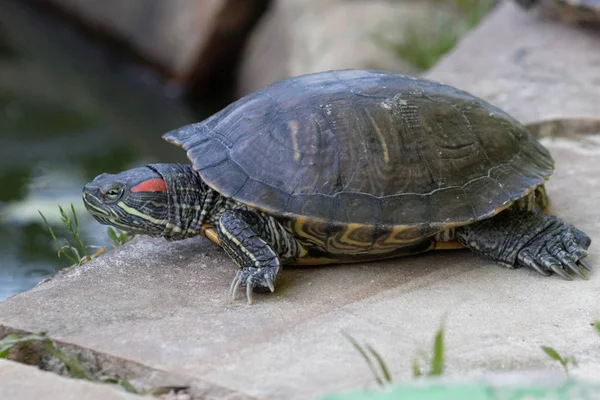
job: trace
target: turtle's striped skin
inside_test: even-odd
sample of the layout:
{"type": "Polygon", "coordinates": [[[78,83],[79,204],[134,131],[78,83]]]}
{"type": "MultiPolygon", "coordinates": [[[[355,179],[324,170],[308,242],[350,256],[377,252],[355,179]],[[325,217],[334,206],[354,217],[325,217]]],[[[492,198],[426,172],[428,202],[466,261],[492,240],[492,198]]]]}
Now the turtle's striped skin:
{"type": "Polygon", "coordinates": [[[202,234],[222,246],[240,269],[232,286],[246,285],[249,299],[253,289],[273,289],[282,264],[316,264],[372,260],[463,246],[511,267],[526,265],[545,275],[554,272],[568,278],[565,268],[578,274],[590,242],[586,235],[558,218],[542,214],[547,204],[544,183],[553,172],[554,162],[548,151],[517,121],[496,107],[465,92],[440,83],[384,72],[348,70],[313,74],[277,82],[234,103],[204,121],[164,134],[166,140],[184,148],[193,165],[155,164],[114,175],[101,175],[84,188],[84,202],[100,222],[172,240],[202,234]]]}

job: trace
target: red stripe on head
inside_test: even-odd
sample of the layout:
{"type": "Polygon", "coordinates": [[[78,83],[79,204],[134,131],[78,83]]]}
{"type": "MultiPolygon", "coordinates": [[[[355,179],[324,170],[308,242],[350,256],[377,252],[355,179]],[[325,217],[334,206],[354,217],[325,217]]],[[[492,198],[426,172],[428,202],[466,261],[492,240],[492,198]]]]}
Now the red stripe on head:
{"type": "Polygon", "coordinates": [[[165,181],[161,178],[153,178],[148,180],[144,181],[137,185],[131,188],[131,192],[166,192],[166,186],[165,181]]]}

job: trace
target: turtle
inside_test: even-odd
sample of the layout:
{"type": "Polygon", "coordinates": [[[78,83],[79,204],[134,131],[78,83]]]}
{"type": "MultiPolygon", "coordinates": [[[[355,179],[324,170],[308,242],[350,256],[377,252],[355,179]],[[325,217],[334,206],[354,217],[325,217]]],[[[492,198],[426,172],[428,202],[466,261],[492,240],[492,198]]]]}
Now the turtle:
{"type": "Polygon", "coordinates": [[[220,245],[238,268],[229,289],[234,299],[244,286],[249,304],[254,292],[273,292],[283,265],[316,265],[370,261],[418,254],[433,250],[466,248],[509,268],[528,267],[542,275],[558,275],[566,279],[585,278],[592,267],[585,258],[592,240],[583,232],[559,217],[547,213],[548,199],[544,185],[554,170],[554,161],[548,150],[518,121],[499,108],[467,92],[442,83],[386,71],[349,69],[319,72],[280,80],[238,99],[201,122],[192,123],[165,133],[162,138],[186,151],[190,163],[156,163],[113,174],[103,173],[84,186],[82,195],[85,206],[98,222],[136,233],[175,241],[201,235],[220,245]]]}
{"type": "Polygon", "coordinates": [[[536,5],[539,5],[546,11],[561,18],[564,22],[575,23],[591,24],[595,25],[600,23],[600,0],[514,0],[521,6],[526,9],[530,9],[536,5]]]}

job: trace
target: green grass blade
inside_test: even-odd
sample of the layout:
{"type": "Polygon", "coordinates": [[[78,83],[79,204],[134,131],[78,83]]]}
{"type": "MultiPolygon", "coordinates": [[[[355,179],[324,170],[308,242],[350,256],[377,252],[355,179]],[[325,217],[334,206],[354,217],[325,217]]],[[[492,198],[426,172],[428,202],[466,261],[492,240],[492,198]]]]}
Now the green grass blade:
{"type": "Polygon", "coordinates": [[[0,357],[1,359],[5,359],[7,357],[8,353],[12,347],[16,344],[18,339],[18,335],[16,334],[11,334],[9,335],[8,335],[0,341],[0,357]]]}
{"type": "Polygon", "coordinates": [[[547,346],[541,346],[541,348],[552,360],[559,361],[562,365],[563,361],[563,358],[559,355],[557,351],[551,347],[547,346]]]}
{"type": "Polygon", "coordinates": [[[367,344],[366,348],[373,356],[377,362],[382,373],[384,381],[391,384],[392,382],[391,374],[390,373],[385,362],[381,356],[371,345],[367,344]]]}
{"type": "Polygon", "coordinates": [[[119,240],[121,245],[131,241],[132,237],[128,236],[128,235],[126,232],[119,230],[119,240]]]}
{"type": "Polygon", "coordinates": [[[593,324],[593,326],[597,333],[600,334],[600,321],[595,321],[593,324]]]}
{"type": "Polygon", "coordinates": [[[110,384],[115,386],[115,388],[131,393],[138,393],[137,389],[131,384],[127,378],[119,378],[109,376],[103,377],[98,378],[99,381],[106,384],[110,384]]]}
{"type": "Polygon", "coordinates": [[[92,260],[88,253],[85,245],[84,245],[79,232],[79,224],[76,212],[73,203],[71,203],[71,211],[73,216],[73,220],[75,224],[75,228],[74,229],[71,225],[70,229],[71,233],[77,242],[77,243],[81,250],[85,258],[85,262],[86,261],[92,260]]]}
{"type": "Polygon", "coordinates": [[[118,381],[117,385],[122,388],[127,392],[132,393],[137,393],[137,391],[134,386],[130,383],[128,379],[124,378],[118,381]]]}
{"type": "Polygon", "coordinates": [[[66,213],[61,205],[60,204],[58,205],[60,216],[61,214],[61,220],[65,226],[69,229],[70,232],[72,232],[72,225],[71,221],[69,217],[66,213]]]}
{"type": "Polygon", "coordinates": [[[80,261],[77,259],[73,258],[63,251],[63,247],[58,240],[52,228],[46,218],[41,211],[37,210],[43,220],[51,236],[55,242],[57,246],[59,254],[59,257],[61,253],[62,254],[73,263],[76,264],[80,261]]]}
{"type": "Polygon", "coordinates": [[[574,356],[563,357],[554,349],[548,346],[541,346],[542,350],[552,359],[559,362],[565,371],[566,375],[569,376],[569,369],[568,367],[570,363],[574,366],[578,366],[578,362],[574,356]]]}
{"type": "Polygon", "coordinates": [[[6,359],[6,358],[8,355],[8,353],[13,346],[12,344],[5,344],[7,345],[0,346],[0,359],[6,359]]]}
{"type": "Polygon", "coordinates": [[[79,224],[75,209],[73,203],[70,204],[71,208],[71,211],[73,216],[73,220],[75,224],[75,231],[78,235],[79,231],[79,224]]]}
{"type": "Polygon", "coordinates": [[[418,359],[417,358],[413,358],[412,365],[412,374],[413,378],[418,378],[422,376],[422,374],[418,359]]]}
{"type": "Polygon", "coordinates": [[[69,357],[57,348],[51,340],[47,339],[44,342],[44,346],[47,351],[59,359],[66,367],[70,377],[78,379],[92,380],[87,374],[82,364],[77,359],[69,357]]]}
{"type": "Polygon", "coordinates": [[[127,233],[119,229],[113,229],[112,227],[108,227],[107,229],[107,233],[111,241],[113,249],[114,248],[116,248],[130,241],[131,239],[132,238],[127,235],[127,233]]]}
{"type": "Polygon", "coordinates": [[[443,337],[444,333],[444,328],[442,325],[436,334],[434,342],[433,351],[433,355],[431,363],[431,369],[429,375],[432,376],[439,376],[443,374],[445,360],[444,359],[444,341],[443,337]]]}
{"type": "Polygon", "coordinates": [[[44,221],[44,223],[48,229],[48,231],[54,240],[54,244],[55,242],[58,249],[59,258],[61,253],[66,257],[73,263],[77,263],[77,260],[73,258],[67,254],[62,251],[63,246],[61,245],[56,236],[52,227],[44,215],[39,209],[38,212],[44,221]]]}
{"type": "Polygon", "coordinates": [[[115,231],[112,227],[108,227],[107,230],[107,234],[114,245],[118,245],[119,243],[119,239],[116,232],[115,231]]]}
{"type": "Polygon", "coordinates": [[[367,364],[373,375],[377,383],[381,386],[383,386],[383,382],[371,360],[365,351],[359,343],[350,335],[346,333],[342,333],[350,342],[353,346],[361,355],[367,364]]]}
{"type": "Polygon", "coordinates": [[[54,240],[59,248],[61,247],[59,242],[55,235],[53,230],[46,218],[40,210],[38,210],[38,212],[43,220],[51,236],[54,240]]]}

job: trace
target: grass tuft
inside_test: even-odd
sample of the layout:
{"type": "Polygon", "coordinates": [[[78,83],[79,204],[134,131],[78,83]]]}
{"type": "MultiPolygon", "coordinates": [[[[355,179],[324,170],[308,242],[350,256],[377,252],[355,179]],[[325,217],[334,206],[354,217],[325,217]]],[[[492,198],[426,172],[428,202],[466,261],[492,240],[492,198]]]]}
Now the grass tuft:
{"type": "MultiPolygon", "coordinates": [[[[411,365],[413,378],[419,378],[423,376],[440,376],[444,373],[445,361],[444,336],[444,328],[442,324],[436,333],[431,354],[428,354],[424,352],[420,354],[420,358],[426,362],[429,361],[429,372],[424,372],[421,367],[419,358],[414,358],[411,365]]],[[[352,345],[356,351],[360,354],[368,366],[375,380],[379,386],[384,387],[392,384],[392,377],[389,368],[381,355],[368,343],[363,346],[349,334],[343,332],[343,334],[352,345]]]]}
{"type": "Polygon", "coordinates": [[[111,240],[111,244],[112,248],[116,248],[132,240],[132,236],[130,236],[125,232],[118,229],[115,229],[111,227],[107,227],[107,234],[111,240]]]}
{"type": "MultiPolygon", "coordinates": [[[[60,204],[58,206],[62,222],[70,233],[77,246],[73,246],[68,239],[64,238],[62,243],[57,237],[48,221],[41,211],[38,211],[58,249],[58,258],[62,256],[68,259],[72,264],[72,266],[80,266],[104,253],[106,249],[104,246],[84,245],[80,235],[78,218],[73,204],[71,202],[71,216],[66,212],[60,204]],[[97,249],[94,253],[90,255],[87,249],[97,249]]],[[[128,234],[120,230],[116,230],[111,227],[107,227],[107,233],[111,241],[111,246],[114,248],[118,247],[132,239],[128,234]]]]}
{"type": "Polygon", "coordinates": [[[371,345],[367,344],[363,347],[357,340],[347,333],[342,333],[364,359],[372,373],[377,384],[382,387],[392,383],[392,378],[388,368],[385,362],[381,356],[371,345]]]}

